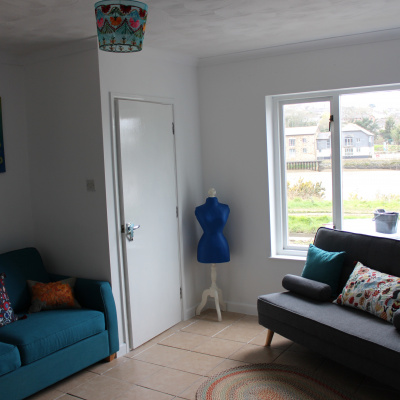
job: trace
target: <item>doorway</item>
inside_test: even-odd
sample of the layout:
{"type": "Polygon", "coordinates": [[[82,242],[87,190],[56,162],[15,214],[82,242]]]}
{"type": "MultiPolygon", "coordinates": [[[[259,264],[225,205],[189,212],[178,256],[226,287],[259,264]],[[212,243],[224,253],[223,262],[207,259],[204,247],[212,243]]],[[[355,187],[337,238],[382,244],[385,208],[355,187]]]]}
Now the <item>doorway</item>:
{"type": "Polygon", "coordinates": [[[121,235],[127,303],[129,346],[134,349],[181,321],[182,317],[182,303],[177,190],[175,140],[174,131],[174,112],[172,103],[167,103],[124,98],[115,98],[118,176],[118,185],[120,208],[121,235]]]}

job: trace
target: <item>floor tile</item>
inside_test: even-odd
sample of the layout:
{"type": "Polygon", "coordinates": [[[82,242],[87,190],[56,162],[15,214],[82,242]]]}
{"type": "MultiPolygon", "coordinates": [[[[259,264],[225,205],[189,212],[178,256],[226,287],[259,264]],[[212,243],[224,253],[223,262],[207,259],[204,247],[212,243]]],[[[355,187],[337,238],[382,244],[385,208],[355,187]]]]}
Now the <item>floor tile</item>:
{"type": "Polygon", "coordinates": [[[232,360],[226,359],[220,363],[217,367],[205,374],[209,377],[219,373],[228,369],[229,369],[245,365],[248,365],[248,363],[232,360]]]}
{"type": "Polygon", "coordinates": [[[214,368],[222,362],[223,358],[208,355],[194,352],[187,352],[187,353],[170,364],[170,367],[176,369],[189,372],[194,374],[203,375],[214,368]]]}
{"type": "MultiPolygon", "coordinates": [[[[276,333],[275,333],[272,340],[270,347],[279,349],[284,350],[289,348],[293,343],[292,341],[276,333]]],[[[257,335],[254,339],[250,341],[250,344],[265,346],[266,339],[267,335],[267,330],[260,333],[262,334],[257,335]]]]}
{"type": "Polygon", "coordinates": [[[127,362],[119,365],[110,370],[103,375],[116,379],[139,385],[146,379],[157,372],[161,371],[164,367],[157,365],[137,360],[131,359],[127,362]]]}
{"type": "Polygon", "coordinates": [[[268,347],[263,347],[255,345],[247,344],[236,352],[229,356],[229,359],[240,361],[248,363],[268,363],[272,362],[282,354],[282,351],[268,347]]]}
{"type": "Polygon", "coordinates": [[[202,377],[191,386],[179,395],[179,399],[192,400],[196,400],[196,394],[198,389],[201,385],[204,382],[209,378],[207,377],[202,377]]]}
{"type": "Polygon", "coordinates": [[[87,368],[86,370],[97,374],[102,374],[114,367],[121,364],[126,362],[127,358],[123,357],[119,357],[110,362],[100,362],[93,365],[87,368]]]}
{"type": "Polygon", "coordinates": [[[315,373],[315,377],[323,382],[334,382],[337,387],[350,394],[355,393],[363,382],[364,376],[348,368],[330,360],[324,359],[321,365],[320,365],[315,373]]]}
{"type": "Polygon", "coordinates": [[[134,359],[144,361],[146,362],[164,366],[170,366],[173,362],[187,353],[188,351],[166,346],[163,346],[158,344],[141,353],[134,357],[134,359]]]}
{"type": "Polygon", "coordinates": [[[229,326],[224,330],[214,336],[218,338],[236,341],[244,343],[248,343],[252,340],[262,332],[266,329],[256,324],[243,322],[241,320],[229,326]]]}
{"type": "Polygon", "coordinates": [[[245,345],[243,343],[227,340],[216,338],[211,338],[202,344],[196,347],[193,351],[205,354],[213,355],[214,356],[226,358],[237,351],[245,345]]]}
{"type": "Polygon", "coordinates": [[[129,391],[111,400],[171,400],[175,398],[173,395],[169,395],[161,392],[138,386],[136,386],[129,391]]]}
{"type": "Polygon", "coordinates": [[[119,396],[123,395],[134,388],[134,385],[123,381],[107,377],[103,375],[98,375],[93,379],[69,391],[69,394],[73,395],[86,400],[109,400],[117,398],[119,396]]]}
{"type": "Polygon", "coordinates": [[[309,353],[298,352],[286,350],[278,357],[273,361],[274,363],[295,366],[307,369],[312,372],[322,365],[324,358],[314,353],[307,354],[309,353]]]}
{"type": "Polygon", "coordinates": [[[142,382],[141,386],[171,395],[177,396],[182,393],[190,387],[196,382],[200,379],[199,375],[192,374],[190,373],[169,368],[164,368],[163,370],[153,375],[146,380],[142,382]]]}
{"type": "Polygon", "coordinates": [[[56,390],[51,387],[46,389],[45,389],[25,399],[26,400],[55,400],[65,395],[63,392],[56,390]]]}
{"type": "Polygon", "coordinates": [[[61,392],[67,393],[69,390],[78,386],[81,384],[86,382],[92,379],[98,375],[94,373],[87,371],[82,371],[76,374],[75,374],[70,377],[63,380],[53,385],[52,388],[61,392]]]}
{"type": "Polygon", "coordinates": [[[187,350],[192,350],[210,340],[208,336],[199,335],[188,332],[180,332],[180,331],[159,342],[159,344],[182,349],[187,350]]]}
{"type": "Polygon", "coordinates": [[[383,400],[400,399],[400,392],[396,391],[389,387],[385,387],[383,384],[381,387],[375,387],[366,385],[362,385],[356,392],[357,399],[364,400],[383,400]]]}
{"type": "MultiPolygon", "coordinates": [[[[245,314],[236,313],[232,312],[224,311],[226,312],[222,311],[221,312],[222,321],[221,322],[229,324],[233,323],[245,317],[245,314]]],[[[218,317],[217,313],[215,309],[208,309],[204,311],[203,311],[200,316],[196,316],[199,318],[205,320],[217,322],[218,321],[218,317]]]]}
{"type": "Polygon", "coordinates": [[[220,322],[216,322],[203,320],[197,320],[195,323],[188,326],[182,329],[183,332],[189,332],[201,335],[208,336],[213,336],[220,332],[228,326],[229,326],[229,323],[220,322]]]}

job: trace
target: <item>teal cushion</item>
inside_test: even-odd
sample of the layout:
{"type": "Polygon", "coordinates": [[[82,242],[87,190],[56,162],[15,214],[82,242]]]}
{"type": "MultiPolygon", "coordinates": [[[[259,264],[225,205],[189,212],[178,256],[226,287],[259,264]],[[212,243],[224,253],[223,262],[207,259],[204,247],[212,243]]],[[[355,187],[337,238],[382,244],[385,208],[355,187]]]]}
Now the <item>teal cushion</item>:
{"type": "Polygon", "coordinates": [[[21,362],[20,357],[18,350],[16,346],[4,343],[0,343],[0,376],[15,370],[21,366],[21,362]]]}
{"type": "Polygon", "coordinates": [[[332,296],[337,296],[338,292],[338,286],[344,260],[346,253],[344,252],[329,252],[321,249],[311,244],[310,244],[305,265],[301,275],[302,277],[327,284],[332,288],[332,296]]]}
{"type": "Polygon", "coordinates": [[[52,310],[29,314],[27,318],[5,326],[0,329],[0,342],[8,343],[17,346],[20,354],[22,366],[31,363],[59,350],[104,331],[105,329],[105,323],[104,314],[98,311],[85,309],[67,309],[65,310],[52,310]]]}

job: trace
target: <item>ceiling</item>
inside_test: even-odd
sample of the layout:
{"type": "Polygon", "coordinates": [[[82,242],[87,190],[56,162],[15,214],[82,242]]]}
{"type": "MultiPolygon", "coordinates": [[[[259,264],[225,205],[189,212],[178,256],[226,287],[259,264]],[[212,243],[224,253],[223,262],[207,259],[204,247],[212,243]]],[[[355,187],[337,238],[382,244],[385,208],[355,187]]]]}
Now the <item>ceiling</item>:
{"type": "MultiPolygon", "coordinates": [[[[176,51],[185,54],[201,58],[272,48],[278,46],[325,39],[349,37],[372,32],[379,34],[400,31],[400,0],[146,0],[149,7],[148,20],[143,48],[150,47],[176,51]]],[[[88,0],[0,0],[0,53],[15,56],[24,56],[74,41],[96,37],[96,26],[94,12],[94,1],[88,0]]]]}

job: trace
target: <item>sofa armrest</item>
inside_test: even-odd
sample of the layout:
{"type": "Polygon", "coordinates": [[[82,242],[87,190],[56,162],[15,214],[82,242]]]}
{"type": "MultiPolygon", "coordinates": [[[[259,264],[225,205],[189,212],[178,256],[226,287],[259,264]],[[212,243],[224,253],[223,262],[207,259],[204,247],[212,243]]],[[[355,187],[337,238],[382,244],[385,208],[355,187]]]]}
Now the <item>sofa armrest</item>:
{"type": "Polygon", "coordinates": [[[75,286],[75,294],[77,299],[82,306],[83,307],[100,311],[104,313],[105,317],[106,327],[109,337],[110,355],[116,353],[119,349],[118,326],[116,308],[111,288],[109,282],[81,278],[77,278],[75,286]]]}

